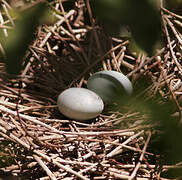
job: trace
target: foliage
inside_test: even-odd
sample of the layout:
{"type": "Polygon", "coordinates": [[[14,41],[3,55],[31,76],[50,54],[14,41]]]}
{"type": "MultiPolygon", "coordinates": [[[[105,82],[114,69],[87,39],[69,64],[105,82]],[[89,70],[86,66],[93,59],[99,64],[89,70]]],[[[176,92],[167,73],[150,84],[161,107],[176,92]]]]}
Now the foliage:
{"type": "Polygon", "coordinates": [[[147,0],[134,1],[132,0],[114,0],[116,1],[108,0],[94,0],[92,4],[93,10],[94,11],[96,16],[100,22],[104,25],[104,28],[109,34],[114,35],[119,35],[120,33],[120,29],[124,26],[128,25],[130,28],[132,35],[132,39],[133,37],[139,47],[146,51],[147,53],[151,54],[154,46],[157,42],[158,41],[161,34],[161,23],[160,14],[155,4],[155,2],[151,3],[151,1],[147,0]]]}
{"type": "MultiPolygon", "coordinates": [[[[9,32],[8,38],[4,39],[2,43],[5,49],[6,56],[3,58],[3,62],[7,63],[6,64],[7,72],[11,74],[18,74],[21,69],[21,64],[23,56],[24,56],[27,49],[34,37],[34,32],[35,34],[36,29],[40,23],[40,19],[46,9],[46,4],[42,2],[40,2],[32,7],[23,11],[19,13],[18,14],[18,19],[16,20],[16,24],[13,30],[9,32]]],[[[3,39],[2,36],[1,39],[3,39]]]]}

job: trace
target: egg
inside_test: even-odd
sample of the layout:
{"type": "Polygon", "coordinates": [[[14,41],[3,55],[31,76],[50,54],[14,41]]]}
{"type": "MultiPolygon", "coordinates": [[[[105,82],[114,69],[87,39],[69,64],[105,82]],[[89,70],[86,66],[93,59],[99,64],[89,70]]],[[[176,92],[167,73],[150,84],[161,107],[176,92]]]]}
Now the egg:
{"type": "Polygon", "coordinates": [[[94,92],[100,96],[104,102],[109,103],[115,102],[120,100],[121,98],[130,96],[132,94],[133,90],[132,84],[131,83],[129,79],[123,74],[119,72],[111,70],[107,70],[105,71],[101,71],[97,72],[91,76],[88,80],[87,85],[88,89],[94,92]]]}
{"type": "Polygon", "coordinates": [[[75,87],[64,90],[58,97],[57,102],[57,103],[59,111],[65,116],[75,120],[86,120],[91,119],[96,117],[102,112],[104,108],[104,104],[101,98],[94,92],[85,88],[78,88],[75,87]]]}

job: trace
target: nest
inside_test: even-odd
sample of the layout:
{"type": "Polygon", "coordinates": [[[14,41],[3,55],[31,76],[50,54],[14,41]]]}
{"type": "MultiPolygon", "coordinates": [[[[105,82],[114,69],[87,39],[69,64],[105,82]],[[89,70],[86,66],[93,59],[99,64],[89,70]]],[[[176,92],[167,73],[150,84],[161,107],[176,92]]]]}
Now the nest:
{"type": "MultiPolygon", "coordinates": [[[[176,111],[175,115],[180,116],[181,108],[181,94],[182,84],[181,79],[182,67],[181,65],[182,55],[180,51],[182,47],[180,30],[182,21],[182,17],[162,8],[162,16],[164,28],[164,34],[167,40],[163,48],[158,50],[153,57],[149,57],[142,52],[138,55],[128,50],[129,41],[114,37],[110,37],[104,33],[103,29],[95,23],[88,1],[76,0],[78,1],[52,1],[50,5],[55,10],[53,15],[56,20],[53,24],[46,25],[42,25],[38,28],[35,40],[27,51],[22,64],[21,78],[16,78],[4,81],[2,80],[0,92],[0,110],[1,114],[0,125],[0,174],[5,176],[9,175],[18,176],[19,179],[39,179],[43,180],[50,179],[85,179],[83,180],[92,179],[160,179],[160,173],[175,168],[182,168],[180,164],[176,165],[162,165],[158,162],[161,155],[148,150],[152,135],[155,131],[154,124],[148,123],[148,124],[142,122],[148,120],[149,116],[138,111],[134,111],[126,106],[124,108],[110,107],[106,108],[104,112],[90,122],[86,123],[68,119],[59,112],[56,104],[57,96],[65,89],[71,87],[86,87],[88,77],[100,70],[113,70],[124,73],[132,81],[136,96],[151,99],[156,95],[162,97],[163,102],[170,100],[174,102],[176,111]],[[139,84],[145,80],[145,86],[141,89],[139,84]],[[61,11],[64,15],[57,14],[56,11],[61,11]],[[69,9],[67,9],[67,3],[69,3],[69,9]]],[[[6,22],[12,20],[6,10],[11,7],[7,2],[2,1],[3,8],[4,26],[0,27],[6,35],[7,31],[6,22]]]]}

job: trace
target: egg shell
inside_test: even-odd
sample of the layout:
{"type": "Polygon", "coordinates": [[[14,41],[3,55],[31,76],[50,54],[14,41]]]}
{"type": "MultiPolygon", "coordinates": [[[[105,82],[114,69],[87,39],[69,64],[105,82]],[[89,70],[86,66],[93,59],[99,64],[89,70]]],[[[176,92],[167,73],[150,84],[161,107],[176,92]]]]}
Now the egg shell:
{"type": "Polygon", "coordinates": [[[59,95],[57,101],[58,107],[61,113],[66,116],[72,119],[79,120],[86,120],[94,118],[100,114],[103,110],[104,108],[104,104],[101,98],[95,93],[87,89],[83,88],[78,88],[74,87],[65,90],[59,95]]]}
{"type": "Polygon", "coordinates": [[[104,102],[109,103],[114,102],[119,100],[124,96],[129,96],[132,94],[133,90],[132,84],[131,83],[129,79],[123,74],[119,72],[110,70],[105,70],[107,71],[103,71],[97,72],[91,76],[88,80],[87,85],[88,89],[95,92],[96,93],[101,97],[104,102]]]}

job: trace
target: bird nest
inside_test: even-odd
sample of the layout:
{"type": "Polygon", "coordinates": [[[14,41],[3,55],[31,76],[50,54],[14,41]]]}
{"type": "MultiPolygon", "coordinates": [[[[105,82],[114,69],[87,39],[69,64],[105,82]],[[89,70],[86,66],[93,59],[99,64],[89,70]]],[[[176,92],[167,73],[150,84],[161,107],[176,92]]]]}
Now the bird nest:
{"type": "MultiPolygon", "coordinates": [[[[180,164],[176,165],[170,165],[160,164],[160,154],[152,151],[150,145],[156,124],[142,122],[149,120],[149,116],[138,111],[132,110],[126,106],[117,108],[117,104],[107,108],[97,118],[93,119],[89,122],[79,122],[72,119],[68,119],[59,112],[56,104],[57,96],[65,89],[71,87],[86,87],[88,78],[95,72],[102,70],[113,70],[124,73],[131,81],[134,87],[135,97],[140,98],[151,99],[156,96],[160,96],[164,103],[169,100],[175,103],[177,117],[180,113],[181,107],[181,92],[182,84],[181,80],[182,66],[181,67],[182,53],[178,50],[182,48],[181,35],[175,26],[181,29],[182,17],[162,8],[162,17],[164,24],[164,34],[167,39],[162,49],[157,50],[153,57],[149,57],[143,53],[136,54],[128,50],[129,40],[123,40],[122,38],[110,37],[105,34],[102,28],[95,23],[88,1],[76,0],[78,1],[51,1],[50,6],[55,10],[53,15],[56,20],[53,24],[45,25],[41,25],[36,32],[36,38],[27,51],[22,64],[23,68],[19,77],[4,81],[0,84],[0,110],[1,114],[0,125],[0,173],[2,177],[9,175],[17,176],[21,179],[39,179],[43,180],[50,179],[85,179],[146,179],[160,179],[160,173],[175,168],[182,168],[180,164]],[[57,10],[63,12],[63,15],[57,14],[57,10]],[[141,87],[141,82],[145,82],[141,87]],[[170,31],[170,37],[168,31],[170,31]]],[[[6,2],[2,1],[3,12],[2,21],[3,23],[3,16],[6,20],[1,28],[7,34],[6,21],[12,20],[6,10],[11,6],[6,2]]]]}

